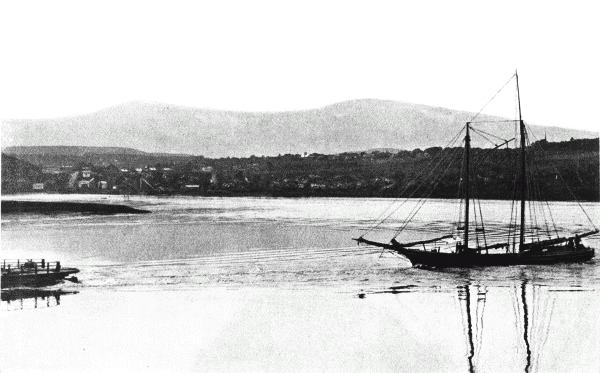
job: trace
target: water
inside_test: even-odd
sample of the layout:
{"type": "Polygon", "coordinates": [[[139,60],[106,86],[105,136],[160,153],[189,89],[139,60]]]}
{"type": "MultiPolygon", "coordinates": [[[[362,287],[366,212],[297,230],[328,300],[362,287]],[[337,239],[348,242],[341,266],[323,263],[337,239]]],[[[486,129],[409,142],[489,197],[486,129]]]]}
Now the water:
{"type": "MultiPolygon", "coordinates": [[[[0,359],[2,371],[396,371],[598,371],[600,367],[600,266],[597,260],[584,264],[475,269],[426,270],[413,268],[406,259],[368,247],[355,245],[350,239],[364,233],[391,203],[386,199],[327,199],[132,197],[128,202],[117,196],[45,196],[41,198],[124,203],[154,212],[147,215],[108,216],[56,215],[2,215],[2,258],[44,258],[80,268],[79,284],[69,282],[49,288],[37,297],[3,299],[0,311],[2,333],[0,359]]],[[[433,230],[446,229],[457,216],[457,201],[430,200],[404,233],[407,240],[425,237],[433,230]]],[[[562,232],[580,232],[586,222],[576,203],[556,203],[553,217],[562,232]]],[[[489,229],[507,231],[510,202],[484,201],[481,208],[489,229]]],[[[412,206],[400,206],[398,217],[388,220],[368,237],[384,237],[385,228],[397,227],[412,206]]],[[[593,221],[598,222],[598,205],[584,204],[593,221]]],[[[598,238],[589,238],[587,243],[600,248],[598,238]]]]}

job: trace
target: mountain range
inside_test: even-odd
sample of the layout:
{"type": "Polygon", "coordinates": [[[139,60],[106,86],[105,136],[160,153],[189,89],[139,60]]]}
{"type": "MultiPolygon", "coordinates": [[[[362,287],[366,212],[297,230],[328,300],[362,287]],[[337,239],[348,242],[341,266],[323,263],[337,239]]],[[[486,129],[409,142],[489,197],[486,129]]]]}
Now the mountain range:
{"type": "MultiPolygon", "coordinates": [[[[473,119],[474,113],[411,103],[370,99],[362,99],[343,102],[317,109],[285,112],[243,112],[211,110],[158,103],[134,101],[118,105],[89,114],[51,119],[16,119],[4,120],[2,126],[2,148],[14,146],[65,146],[134,148],[145,152],[201,155],[214,158],[232,156],[240,157],[283,154],[314,153],[332,154],[379,148],[403,149],[407,150],[447,145],[449,140],[459,132],[464,123],[473,119]]],[[[573,138],[596,138],[598,133],[555,127],[530,125],[531,141],[547,137],[548,141],[564,141],[573,138]]],[[[515,125],[500,121],[504,118],[481,115],[476,120],[493,122],[474,124],[475,128],[507,140],[515,137],[515,125]]],[[[484,135],[473,134],[472,145],[478,147],[488,147],[503,140],[484,135]]],[[[455,146],[461,146],[459,139],[455,146]]]]}

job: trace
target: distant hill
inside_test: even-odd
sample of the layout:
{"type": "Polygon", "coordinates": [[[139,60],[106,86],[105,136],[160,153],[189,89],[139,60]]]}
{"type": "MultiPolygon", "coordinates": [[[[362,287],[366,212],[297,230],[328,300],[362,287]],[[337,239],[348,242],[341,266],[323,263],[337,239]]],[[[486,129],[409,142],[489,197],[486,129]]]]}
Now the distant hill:
{"type": "Polygon", "coordinates": [[[361,150],[354,152],[356,153],[360,153],[364,152],[368,154],[377,153],[377,152],[384,153],[390,153],[395,154],[401,151],[401,149],[387,148],[377,148],[375,149],[361,150]]]}
{"type": "MultiPolygon", "coordinates": [[[[104,147],[108,149],[116,147],[140,149],[145,152],[162,153],[185,153],[210,157],[277,155],[287,153],[314,153],[331,154],[385,148],[410,150],[445,145],[474,114],[467,112],[411,103],[368,99],[343,102],[313,110],[267,113],[223,111],[184,107],[159,103],[129,102],[85,115],[41,120],[5,120],[2,126],[2,146],[53,146],[104,147]]],[[[548,141],[564,141],[573,138],[597,138],[597,133],[553,127],[530,126],[538,139],[547,136],[548,141]]],[[[479,128],[505,139],[514,138],[514,125],[503,123],[478,124],[479,128]]],[[[472,136],[472,146],[489,146],[482,137],[472,136]]],[[[478,119],[496,120],[501,119],[482,115],[478,119]]]]}
{"type": "Polygon", "coordinates": [[[90,164],[105,166],[112,164],[118,167],[124,166],[129,167],[141,167],[151,164],[170,164],[186,162],[199,157],[185,154],[155,153],[149,153],[130,148],[110,147],[78,146],[11,146],[4,149],[3,154],[15,156],[21,160],[37,166],[51,166],[55,167],[66,166],[76,166],[80,164],[90,164]]]}
{"type": "Polygon", "coordinates": [[[130,148],[116,147],[84,146],[10,146],[3,149],[4,153],[15,155],[53,155],[76,156],[84,156],[89,154],[98,155],[106,155],[110,154],[121,155],[158,156],[185,157],[191,156],[186,154],[156,153],[150,153],[130,148]]]}

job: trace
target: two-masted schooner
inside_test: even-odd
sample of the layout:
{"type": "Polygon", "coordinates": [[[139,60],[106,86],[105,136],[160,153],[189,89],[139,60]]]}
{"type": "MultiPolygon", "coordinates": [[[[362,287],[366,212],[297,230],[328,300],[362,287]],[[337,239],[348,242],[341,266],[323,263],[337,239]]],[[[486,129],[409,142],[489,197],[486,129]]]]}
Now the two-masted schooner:
{"type": "MultiPolygon", "coordinates": [[[[463,129],[464,133],[464,156],[461,181],[464,185],[462,193],[461,211],[464,204],[464,214],[460,213],[462,220],[457,227],[458,234],[447,234],[433,238],[409,242],[400,242],[395,235],[389,242],[378,242],[364,237],[368,232],[354,239],[359,243],[380,247],[402,255],[409,259],[413,265],[441,267],[501,266],[527,264],[551,264],[565,262],[583,262],[592,259],[595,253],[594,249],[583,244],[581,239],[600,232],[588,217],[592,229],[571,235],[561,236],[558,232],[553,236],[548,235],[542,238],[538,235],[526,234],[526,203],[532,199],[529,195],[534,186],[528,184],[528,138],[526,126],[521,116],[521,109],[518,76],[516,72],[513,76],[516,82],[518,109],[518,119],[514,120],[519,127],[520,149],[518,167],[520,175],[518,188],[520,196],[518,205],[519,217],[515,217],[514,232],[503,241],[490,243],[485,240],[474,239],[469,235],[485,234],[484,228],[474,227],[470,225],[472,190],[471,134],[473,122],[467,122],[463,129]],[[440,243],[449,240],[451,244],[446,243],[447,250],[440,250],[440,243]]],[[[413,219],[415,213],[406,219],[413,219]]]]}

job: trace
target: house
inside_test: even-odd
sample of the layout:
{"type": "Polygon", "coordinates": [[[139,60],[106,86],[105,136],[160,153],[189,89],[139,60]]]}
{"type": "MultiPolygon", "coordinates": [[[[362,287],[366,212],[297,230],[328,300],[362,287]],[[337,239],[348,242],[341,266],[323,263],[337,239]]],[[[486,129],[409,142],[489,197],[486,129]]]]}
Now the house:
{"type": "Polygon", "coordinates": [[[85,178],[90,178],[91,176],[91,168],[89,167],[83,167],[81,173],[82,171],[82,177],[85,178]]]}
{"type": "Polygon", "coordinates": [[[51,174],[56,175],[61,173],[61,168],[59,167],[45,167],[42,169],[42,173],[47,174],[51,174]]]}
{"type": "Polygon", "coordinates": [[[93,177],[92,179],[88,180],[79,180],[78,183],[78,187],[80,188],[85,187],[89,188],[94,185],[92,183],[94,179],[93,177]]]}

